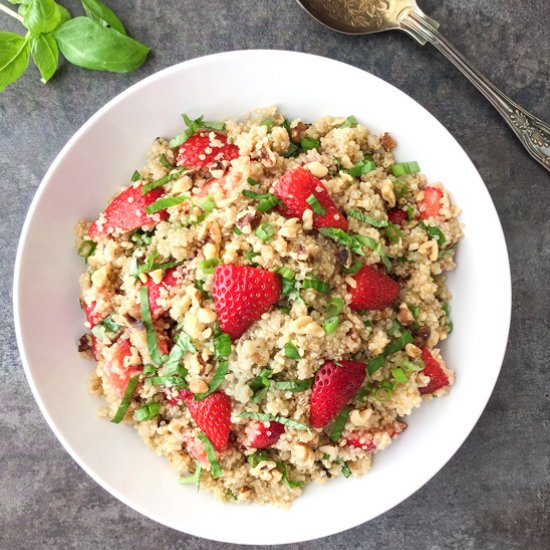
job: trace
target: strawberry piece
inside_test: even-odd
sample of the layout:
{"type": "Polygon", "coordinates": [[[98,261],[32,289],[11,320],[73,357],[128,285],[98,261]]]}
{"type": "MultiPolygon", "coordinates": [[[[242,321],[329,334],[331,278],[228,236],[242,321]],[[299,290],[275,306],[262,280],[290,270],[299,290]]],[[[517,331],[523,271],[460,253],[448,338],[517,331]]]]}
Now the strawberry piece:
{"type": "Polygon", "coordinates": [[[186,400],[189,411],[193,419],[197,425],[204,433],[217,451],[222,451],[227,447],[230,430],[232,405],[230,397],[221,391],[213,393],[202,400],[196,401],[189,395],[186,400]]]}
{"type": "Polygon", "coordinates": [[[316,428],[321,428],[333,420],[356,394],[363,383],[366,371],[366,365],[362,363],[349,361],[341,361],[339,367],[334,361],[326,361],[315,375],[310,402],[310,425],[316,428]]]}
{"type": "Polygon", "coordinates": [[[245,266],[231,265],[219,265],[215,271],[212,293],[220,327],[222,331],[229,334],[233,340],[238,339],[255,321],[259,320],[262,314],[268,311],[279,298],[281,290],[280,278],[272,272],[264,269],[245,266]]]}
{"type": "Polygon", "coordinates": [[[182,434],[183,443],[186,449],[192,457],[196,459],[202,466],[208,468],[210,464],[205,451],[203,443],[196,437],[189,433],[182,434]]]}
{"type": "Polygon", "coordinates": [[[151,278],[147,283],[148,289],[148,298],[150,306],[152,319],[155,320],[164,314],[166,310],[165,307],[159,304],[162,289],[168,289],[177,285],[179,280],[176,276],[176,268],[169,268],[165,273],[162,279],[159,283],[154,283],[151,278]]]}
{"type": "Polygon", "coordinates": [[[398,297],[400,290],[399,284],[387,275],[379,271],[368,265],[364,265],[353,278],[356,282],[356,288],[349,287],[352,299],[349,307],[354,310],[380,310],[391,305],[398,297]]]}
{"type": "Polygon", "coordinates": [[[275,421],[266,422],[252,421],[245,428],[245,433],[246,435],[243,441],[243,445],[248,448],[264,449],[271,446],[277,442],[285,429],[284,425],[275,421]]]}
{"type": "Polygon", "coordinates": [[[226,165],[232,160],[239,156],[239,149],[236,145],[227,143],[227,137],[223,134],[205,131],[192,136],[179,147],[177,158],[177,165],[189,168],[206,168],[219,163],[221,166],[226,165]],[[211,134],[215,134],[215,136],[211,138],[211,134]]]}
{"type": "Polygon", "coordinates": [[[139,366],[124,367],[124,359],[132,355],[131,346],[129,339],[125,339],[114,344],[114,351],[110,360],[103,363],[103,370],[109,384],[118,394],[120,398],[122,398],[129,380],[135,375],[140,373],[143,367],[139,366]]]}
{"type": "Polygon", "coordinates": [[[322,215],[313,213],[313,224],[315,228],[332,227],[348,231],[347,220],[339,210],[322,182],[302,166],[288,171],[276,182],[273,193],[284,203],[284,207],[279,207],[279,211],[286,217],[296,217],[301,218],[306,209],[313,209],[306,199],[312,195],[316,198],[326,213],[322,215]]]}
{"type": "MultiPolygon", "coordinates": [[[[132,185],[119,194],[107,207],[98,219],[89,228],[88,233],[93,239],[111,233],[116,230],[127,232],[134,230],[144,225],[152,225],[157,223],[156,219],[146,214],[145,208],[157,200],[164,192],[162,188],[155,189],[142,196],[141,185],[135,187],[132,185]]],[[[162,220],[166,219],[167,215],[166,211],[160,211],[154,215],[162,220]]]]}
{"type": "Polygon", "coordinates": [[[440,210],[441,204],[441,200],[443,197],[443,192],[441,189],[434,187],[424,187],[424,197],[422,200],[420,208],[420,219],[426,219],[438,216],[440,210]]]}
{"type": "Polygon", "coordinates": [[[433,356],[428,348],[423,348],[421,358],[425,365],[422,374],[430,378],[428,385],[422,388],[418,388],[421,394],[430,394],[435,392],[444,387],[449,385],[449,380],[447,375],[440,364],[433,356]]]}
{"type": "Polygon", "coordinates": [[[396,421],[392,424],[384,428],[377,430],[367,430],[355,431],[350,435],[344,438],[347,445],[356,448],[369,452],[373,451],[377,449],[374,439],[375,435],[381,433],[386,433],[393,439],[403,431],[407,426],[404,422],[396,421]]]}
{"type": "Polygon", "coordinates": [[[388,211],[388,218],[389,222],[402,227],[404,223],[407,219],[407,214],[404,210],[397,208],[393,208],[388,211]]]}
{"type": "Polygon", "coordinates": [[[194,396],[191,391],[187,389],[183,389],[165,388],[164,393],[165,397],[169,404],[174,405],[183,405],[190,398],[194,396]]]}

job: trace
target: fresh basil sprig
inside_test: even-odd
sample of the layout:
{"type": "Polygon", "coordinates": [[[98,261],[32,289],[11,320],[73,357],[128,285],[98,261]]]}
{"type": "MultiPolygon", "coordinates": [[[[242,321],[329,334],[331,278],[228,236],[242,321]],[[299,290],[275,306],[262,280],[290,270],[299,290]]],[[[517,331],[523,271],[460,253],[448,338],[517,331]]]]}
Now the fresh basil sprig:
{"type": "Polygon", "coordinates": [[[81,0],[87,15],[73,18],[67,9],[53,0],[9,0],[10,3],[18,6],[18,13],[4,5],[0,5],[1,11],[19,20],[28,32],[24,36],[9,32],[0,32],[0,91],[20,78],[28,67],[31,55],[41,75],[41,82],[46,83],[55,73],[59,64],[59,51],[72,64],[89,69],[123,73],[134,71],[142,65],[149,52],[149,48],[128,36],[122,23],[113,11],[99,0],[81,0]]]}

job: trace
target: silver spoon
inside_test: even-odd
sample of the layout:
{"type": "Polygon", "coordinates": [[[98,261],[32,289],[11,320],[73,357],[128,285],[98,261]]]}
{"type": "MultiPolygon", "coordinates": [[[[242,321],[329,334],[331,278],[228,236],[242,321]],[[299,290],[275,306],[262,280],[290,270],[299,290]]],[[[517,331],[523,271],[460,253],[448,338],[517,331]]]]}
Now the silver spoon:
{"type": "Polygon", "coordinates": [[[488,99],[509,125],[532,157],[550,172],[550,126],[531,114],[509,98],[483,75],[437,31],[439,24],[423,13],[414,0],[297,0],[299,4],[317,20],[331,29],[345,34],[360,35],[390,30],[402,30],[410,35],[423,45],[430,42],[467,77],[474,86],[488,99]]]}

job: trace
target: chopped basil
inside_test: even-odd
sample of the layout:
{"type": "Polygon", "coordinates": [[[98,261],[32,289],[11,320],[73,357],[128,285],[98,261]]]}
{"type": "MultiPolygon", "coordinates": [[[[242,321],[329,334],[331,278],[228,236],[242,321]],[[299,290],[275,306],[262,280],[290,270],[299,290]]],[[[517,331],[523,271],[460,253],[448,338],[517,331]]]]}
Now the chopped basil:
{"type": "Polygon", "coordinates": [[[247,181],[251,186],[255,186],[259,184],[258,183],[254,178],[248,176],[247,181]]]}
{"type": "Polygon", "coordinates": [[[159,199],[151,204],[145,207],[145,210],[148,215],[151,215],[155,213],[180,204],[188,200],[190,200],[190,196],[180,196],[178,197],[167,197],[159,199]]]}
{"type": "Polygon", "coordinates": [[[288,158],[296,156],[299,152],[299,147],[295,144],[291,142],[290,141],[289,146],[289,147],[287,151],[281,153],[282,158],[288,158]]]}
{"type": "Polygon", "coordinates": [[[202,431],[198,433],[198,438],[202,441],[205,452],[209,461],[211,465],[211,473],[213,478],[216,479],[220,477],[222,472],[221,467],[218,461],[216,453],[213,446],[211,442],[205,434],[202,431]]]}
{"type": "Polygon", "coordinates": [[[353,252],[361,256],[365,255],[360,243],[353,236],[338,228],[326,227],[328,228],[320,228],[319,231],[322,235],[349,249],[353,252]]]}
{"type": "Polygon", "coordinates": [[[369,375],[370,376],[385,365],[386,358],[384,354],[381,355],[371,359],[368,363],[367,371],[369,375]]]}
{"type": "Polygon", "coordinates": [[[388,226],[388,220],[378,220],[356,209],[349,209],[347,212],[348,215],[360,221],[368,224],[374,227],[379,228],[383,228],[388,226]]]}
{"type": "Polygon", "coordinates": [[[141,189],[142,195],[144,195],[151,191],[160,187],[171,181],[178,179],[183,173],[186,169],[185,167],[181,167],[173,170],[168,174],[158,179],[143,185],[141,189]]]}
{"type": "Polygon", "coordinates": [[[350,128],[357,125],[357,121],[356,117],[352,115],[353,116],[348,116],[340,126],[340,128],[350,128]]]}
{"type": "Polygon", "coordinates": [[[371,392],[373,388],[373,386],[369,383],[367,383],[358,393],[356,397],[356,399],[360,402],[365,402],[367,397],[371,392]]]}
{"type": "Polygon", "coordinates": [[[180,364],[186,352],[197,353],[197,349],[191,340],[190,336],[186,333],[182,331],[179,335],[174,345],[170,351],[168,358],[164,365],[164,370],[167,375],[178,374],[184,378],[187,374],[187,370],[180,364]]]}
{"type": "Polygon", "coordinates": [[[440,250],[438,254],[438,259],[442,259],[447,256],[451,254],[456,250],[457,246],[458,243],[456,243],[450,247],[446,248],[440,250]]]}
{"type": "Polygon", "coordinates": [[[316,278],[308,279],[303,280],[301,288],[306,289],[311,288],[319,292],[327,294],[330,293],[330,285],[327,283],[316,278]]]}
{"type": "Polygon", "coordinates": [[[407,306],[409,310],[412,314],[414,318],[414,319],[418,319],[419,314],[420,310],[419,306],[415,304],[407,304],[407,306]]]}
{"type": "Polygon", "coordinates": [[[230,335],[219,331],[219,333],[214,335],[213,344],[216,359],[226,357],[230,355],[232,350],[232,345],[230,335]]]}
{"type": "Polygon", "coordinates": [[[401,336],[386,346],[383,352],[386,356],[401,350],[408,344],[413,342],[413,337],[411,332],[407,330],[403,332],[401,336]]]}
{"type": "Polygon", "coordinates": [[[134,419],[138,422],[140,422],[152,419],[158,415],[160,410],[160,404],[155,402],[149,403],[144,405],[139,409],[135,411],[134,415],[134,419]]]}
{"type": "Polygon", "coordinates": [[[121,329],[120,325],[113,320],[111,315],[109,315],[91,329],[91,333],[102,342],[104,343],[107,341],[106,337],[106,333],[115,334],[121,329]]]}
{"type": "Polygon", "coordinates": [[[446,239],[442,231],[438,227],[434,226],[427,226],[424,222],[420,222],[418,225],[423,228],[430,237],[435,238],[438,243],[440,247],[444,245],[446,241],[446,239]]]}
{"type": "Polygon", "coordinates": [[[329,335],[335,332],[339,326],[340,322],[338,316],[331,316],[326,319],[323,323],[323,328],[326,335],[329,335]]]}
{"type": "Polygon", "coordinates": [[[210,258],[204,260],[200,262],[199,267],[203,273],[208,274],[206,275],[213,274],[216,268],[220,263],[221,265],[221,260],[218,258],[210,258]]]}
{"type": "Polygon", "coordinates": [[[342,270],[344,274],[356,274],[363,267],[363,263],[359,260],[355,260],[349,268],[343,267],[342,270]]]}
{"type": "Polygon", "coordinates": [[[333,443],[337,443],[340,438],[351,411],[351,406],[346,406],[340,413],[334,421],[332,425],[330,435],[330,439],[333,443]]]}
{"type": "Polygon", "coordinates": [[[141,180],[141,174],[136,170],[135,170],[131,178],[131,181],[134,182],[141,180]]]}
{"type": "Polygon", "coordinates": [[[395,177],[399,177],[406,174],[410,174],[419,172],[420,170],[419,164],[415,160],[410,162],[397,163],[391,166],[392,172],[395,177]]]}
{"type": "Polygon", "coordinates": [[[174,387],[178,389],[184,388],[186,385],[185,380],[180,376],[174,375],[170,376],[158,376],[149,378],[150,385],[163,385],[167,387],[167,388],[174,387]]]}
{"type": "Polygon", "coordinates": [[[306,198],[306,202],[310,205],[314,213],[318,215],[322,216],[326,214],[326,211],[315,196],[315,195],[311,194],[306,198]]]}
{"type": "Polygon", "coordinates": [[[265,397],[271,385],[271,381],[270,378],[272,374],[271,370],[267,368],[260,370],[259,375],[255,376],[250,382],[249,386],[253,392],[252,401],[258,403],[262,401],[265,397]]]}
{"type": "Polygon", "coordinates": [[[295,345],[291,340],[284,345],[283,352],[284,357],[297,360],[301,359],[301,357],[298,350],[295,345]]]}
{"type": "Polygon", "coordinates": [[[236,501],[238,500],[238,498],[237,496],[231,489],[227,488],[226,491],[226,495],[227,497],[232,499],[236,501]]]}
{"type": "Polygon", "coordinates": [[[405,205],[403,208],[403,210],[407,213],[407,217],[408,221],[411,221],[414,217],[414,209],[413,207],[409,205],[405,205]]]}
{"type": "Polygon", "coordinates": [[[262,462],[267,461],[272,461],[272,459],[266,452],[262,451],[256,451],[256,452],[252,454],[247,456],[247,460],[251,467],[254,468],[259,464],[262,462]]]}
{"type": "Polygon", "coordinates": [[[282,380],[274,381],[273,385],[275,389],[292,392],[302,392],[307,390],[311,388],[313,384],[313,377],[308,379],[302,380],[282,380]]]}
{"type": "Polygon", "coordinates": [[[329,301],[327,309],[327,314],[330,316],[334,316],[338,315],[343,311],[345,303],[343,299],[339,297],[334,297],[329,301]]]}
{"type": "Polygon", "coordinates": [[[259,255],[259,253],[252,251],[248,251],[245,255],[245,260],[249,262],[253,263],[252,261],[255,256],[259,255]]]}
{"type": "Polygon", "coordinates": [[[269,193],[259,193],[245,189],[242,192],[243,196],[254,199],[258,200],[257,211],[264,213],[268,212],[274,208],[278,205],[283,206],[282,201],[278,197],[273,194],[269,193]]]}
{"type": "Polygon", "coordinates": [[[348,465],[343,459],[339,458],[338,462],[341,466],[341,470],[343,475],[345,478],[349,478],[352,474],[351,470],[348,465]]]}
{"type": "Polygon", "coordinates": [[[80,245],[78,249],[78,254],[82,257],[86,259],[93,255],[95,251],[96,247],[96,243],[90,240],[84,240],[80,245]]]}
{"type": "Polygon", "coordinates": [[[259,239],[264,242],[272,238],[275,234],[275,229],[269,222],[264,222],[259,225],[255,232],[259,239]]]}
{"type": "Polygon", "coordinates": [[[168,143],[171,148],[177,147],[184,143],[193,135],[203,128],[219,130],[225,130],[225,123],[213,121],[204,121],[202,116],[192,121],[187,115],[183,114],[182,117],[186,125],[188,126],[186,130],[174,138],[168,143]]]}
{"type": "Polygon", "coordinates": [[[305,136],[301,139],[300,144],[300,146],[303,151],[307,151],[309,150],[316,149],[321,146],[320,145],[320,140],[306,136],[305,136]]]}
{"type": "Polygon", "coordinates": [[[142,286],[140,290],[140,305],[142,320],[146,330],[146,336],[148,351],[153,364],[158,365],[161,363],[157,340],[156,332],[152,321],[148,294],[149,286],[142,286]]]}
{"type": "Polygon", "coordinates": [[[374,170],[376,168],[376,164],[372,158],[367,158],[355,165],[351,168],[346,171],[353,177],[359,178],[363,175],[374,170]]]}
{"type": "Polygon", "coordinates": [[[181,476],[179,480],[181,484],[191,484],[196,486],[198,491],[200,488],[200,483],[202,471],[202,467],[198,460],[195,460],[195,472],[190,476],[185,477],[181,476]]]}
{"type": "Polygon", "coordinates": [[[203,299],[209,299],[213,297],[205,290],[204,289],[204,285],[205,281],[197,279],[196,279],[194,283],[195,288],[201,291],[201,295],[203,299]]]}
{"type": "Polygon", "coordinates": [[[211,212],[216,208],[216,204],[213,197],[209,195],[207,196],[202,198],[198,203],[199,208],[200,208],[205,212],[211,212]]]}
{"type": "Polygon", "coordinates": [[[382,262],[387,269],[390,270],[392,269],[392,265],[391,261],[383,249],[381,244],[373,238],[361,235],[354,235],[354,239],[361,244],[366,246],[375,252],[379,255],[382,262]]]}
{"type": "Polygon", "coordinates": [[[227,360],[218,360],[218,366],[210,383],[207,391],[203,393],[197,394],[193,397],[196,402],[205,398],[213,393],[220,387],[228,372],[229,364],[227,360]]]}
{"type": "Polygon", "coordinates": [[[409,191],[409,187],[406,182],[397,180],[398,181],[395,181],[393,185],[396,198],[398,200],[404,197],[409,191]]]}
{"type": "Polygon", "coordinates": [[[403,360],[400,364],[402,369],[403,369],[408,372],[414,372],[424,370],[425,366],[424,362],[420,359],[419,359],[417,364],[408,360],[403,360]]]}
{"type": "Polygon", "coordinates": [[[387,226],[384,231],[386,238],[387,238],[393,243],[398,243],[402,237],[403,235],[399,228],[396,224],[390,223],[387,226]]]}
{"type": "Polygon", "coordinates": [[[281,292],[283,296],[289,296],[292,292],[296,290],[296,288],[297,282],[294,280],[290,280],[282,277],[281,282],[281,292]]]}
{"type": "Polygon", "coordinates": [[[301,429],[311,431],[311,428],[308,426],[295,420],[280,416],[272,415],[267,413],[253,412],[244,412],[237,415],[241,418],[248,418],[264,422],[278,422],[289,427],[297,429],[301,429]]]}
{"type": "Polygon", "coordinates": [[[277,273],[284,279],[291,281],[295,279],[295,272],[288,268],[283,266],[274,270],[277,273]]]}
{"type": "Polygon", "coordinates": [[[398,368],[393,368],[391,369],[391,373],[396,383],[400,384],[404,384],[408,382],[408,379],[404,372],[402,368],[396,367],[398,368]]]}
{"type": "Polygon", "coordinates": [[[153,375],[157,373],[157,369],[154,365],[150,364],[145,364],[147,365],[144,365],[142,373],[144,377],[148,377],[153,375]]]}
{"type": "Polygon", "coordinates": [[[288,468],[286,464],[282,463],[277,464],[278,469],[282,472],[282,479],[286,486],[290,488],[295,488],[304,486],[304,481],[298,480],[290,480],[288,474],[288,468]]]}
{"type": "Polygon", "coordinates": [[[129,407],[135,390],[138,384],[139,380],[139,373],[130,378],[125,389],[124,395],[118,408],[111,422],[116,423],[120,423],[123,419],[129,407]]]}
{"type": "Polygon", "coordinates": [[[169,170],[171,170],[173,169],[173,165],[169,162],[164,153],[160,156],[159,161],[163,166],[169,170]]]}
{"type": "Polygon", "coordinates": [[[263,118],[259,124],[261,126],[268,126],[269,130],[270,129],[277,125],[275,122],[268,118],[265,118],[264,120],[263,118]]]}

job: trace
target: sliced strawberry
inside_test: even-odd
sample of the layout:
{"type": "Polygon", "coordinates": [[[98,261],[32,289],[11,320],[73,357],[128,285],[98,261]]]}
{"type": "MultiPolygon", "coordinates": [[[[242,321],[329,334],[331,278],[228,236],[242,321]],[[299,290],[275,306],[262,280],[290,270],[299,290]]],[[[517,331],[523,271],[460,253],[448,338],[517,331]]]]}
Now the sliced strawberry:
{"type": "Polygon", "coordinates": [[[231,265],[219,265],[214,274],[214,280],[212,292],[221,330],[230,335],[232,339],[238,339],[255,321],[259,320],[262,314],[268,311],[279,298],[281,290],[280,278],[272,272],[264,269],[245,266],[231,265]]]}
{"type": "Polygon", "coordinates": [[[449,385],[449,380],[447,375],[440,364],[438,362],[433,356],[428,348],[423,348],[421,358],[425,365],[422,374],[430,378],[428,385],[422,388],[418,388],[421,394],[430,394],[435,392],[444,387],[449,385]]]}
{"type": "Polygon", "coordinates": [[[191,416],[197,425],[204,433],[217,451],[222,451],[227,447],[230,430],[232,405],[230,397],[221,391],[213,393],[202,400],[196,401],[190,396],[187,399],[187,405],[191,416]]]}
{"type": "Polygon", "coordinates": [[[393,208],[388,211],[388,218],[389,222],[402,227],[404,223],[407,219],[407,214],[404,210],[397,208],[393,208]]]}
{"type": "Polygon", "coordinates": [[[363,383],[366,371],[366,365],[362,363],[349,361],[341,361],[338,365],[332,361],[326,361],[315,375],[310,402],[310,425],[316,428],[321,428],[333,420],[356,394],[363,383]]]}
{"type": "Polygon", "coordinates": [[[192,457],[196,459],[202,466],[208,468],[210,464],[205,451],[203,443],[197,438],[193,435],[189,433],[182,434],[183,443],[186,449],[192,457]]]}
{"type": "MultiPolygon", "coordinates": [[[[119,194],[107,207],[97,220],[91,225],[88,231],[89,235],[94,238],[111,233],[116,230],[124,232],[128,232],[136,229],[144,225],[151,225],[157,223],[154,218],[150,216],[145,212],[145,208],[157,200],[164,192],[162,188],[156,189],[142,195],[141,189],[141,185],[135,186],[132,185],[119,194]]],[[[167,215],[166,211],[161,211],[155,214],[161,220],[166,219],[167,215]]]]}
{"type": "Polygon", "coordinates": [[[193,396],[192,392],[188,389],[184,389],[164,388],[164,394],[167,401],[172,405],[182,405],[187,402],[188,399],[193,396]]]}
{"type": "Polygon", "coordinates": [[[266,422],[252,421],[245,428],[245,433],[246,435],[243,441],[243,445],[248,448],[264,449],[271,446],[277,442],[285,429],[284,425],[275,421],[266,422]]]}
{"type": "Polygon", "coordinates": [[[356,282],[355,288],[349,287],[352,299],[349,307],[354,310],[380,310],[393,304],[399,295],[400,289],[399,284],[387,275],[366,264],[353,277],[356,282]]]}
{"type": "Polygon", "coordinates": [[[422,200],[420,207],[420,219],[426,219],[438,216],[440,211],[441,204],[441,200],[443,197],[443,192],[441,189],[434,187],[425,187],[423,191],[424,191],[424,197],[422,200]]]}
{"type": "Polygon", "coordinates": [[[143,367],[139,366],[124,367],[124,359],[132,355],[131,346],[129,339],[125,339],[118,342],[113,345],[114,351],[110,360],[103,363],[103,370],[109,384],[118,394],[122,398],[129,380],[135,375],[140,373],[143,367]]]}
{"type": "Polygon", "coordinates": [[[189,168],[206,168],[213,165],[225,168],[229,162],[239,156],[239,150],[237,146],[233,144],[229,144],[225,135],[211,131],[204,131],[192,136],[179,147],[177,158],[177,165],[189,168]]]}
{"type": "Polygon", "coordinates": [[[374,440],[375,435],[382,433],[386,433],[393,439],[403,431],[407,426],[404,422],[396,421],[390,425],[378,430],[364,430],[356,431],[344,438],[346,444],[352,447],[361,449],[368,452],[374,451],[377,448],[374,440]]]}
{"type": "Polygon", "coordinates": [[[147,283],[148,289],[148,298],[150,306],[152,319],[155,320],[159,318],[166,311],[165,307],[159,304],[159,300],[163,289],[168,289],[174,287],[178,284],[179,280],[176,274],[177,268],[169,268],[165,273],[162,279],[159,283],[154,283],[151,278],[147,283]]]}
{"type": "Polygon", "coordinates": [[[306,209],[314,210],[307,200],[312,194],[326,213],[322,215],[313,213],[313,224],[315,228],[332,227],[347,231],[348,225],[345,217],[338,209],[335,203],[322,182],[302,166],[288,171],[274,185],[274,194],[283,202],[284,206],[278,208],[284,216],[301,218],[306,209]]]}

